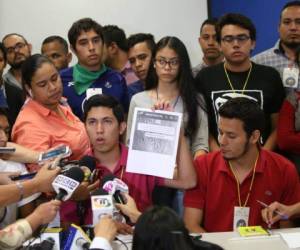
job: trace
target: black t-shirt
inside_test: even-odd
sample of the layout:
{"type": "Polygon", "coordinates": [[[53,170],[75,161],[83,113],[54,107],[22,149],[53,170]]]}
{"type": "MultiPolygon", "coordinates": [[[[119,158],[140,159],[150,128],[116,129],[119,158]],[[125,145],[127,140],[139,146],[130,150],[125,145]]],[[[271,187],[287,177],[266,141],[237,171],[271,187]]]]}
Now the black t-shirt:
{"type": "Polygon", "coordinates": [[[217,141],[218,131],[217,125],[218,115],[218,110],[222,104],[223,104],[228,100],[234,97],[244,97],[256,100],[265,113],[266,123],[266,128],[263,134],[263,144],[270,133],[271,126],[270,115],[274,113],[278,113],[284,98],[284,88],[279,73],[274,68],[267,66],[256,64],[252,62],[252,70],[249,77],[248,82],[244,91],[243,89],[249,70],[245,72],[232,72],[227,70],[229,77],[235,91],[233,91],[227,79],[224,69],[224,63],[202,69],[198,74],[196,78],[196,88],[204,95],[207,104],[210,128],[210,132],[217,141]]]}

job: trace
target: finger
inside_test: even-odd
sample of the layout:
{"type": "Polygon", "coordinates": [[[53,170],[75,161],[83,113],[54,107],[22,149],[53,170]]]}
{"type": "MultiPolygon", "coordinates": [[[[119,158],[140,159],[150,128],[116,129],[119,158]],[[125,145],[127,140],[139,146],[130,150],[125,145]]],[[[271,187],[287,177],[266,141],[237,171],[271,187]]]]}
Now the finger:
{"type": "Polygon", "coordinates": [[[88,189],[88,191],[92,191],[97,188],[98,188],[99,184],[100,184],[100,180],[98,179],[97,181],[87,187],[88,189]]]}
{"type": "Polygon", "coordinates": [[[281,220],[281,216],[279,215],[274,216],[271,220],[270,223],[271,224],[273,224],[281,220]]]}

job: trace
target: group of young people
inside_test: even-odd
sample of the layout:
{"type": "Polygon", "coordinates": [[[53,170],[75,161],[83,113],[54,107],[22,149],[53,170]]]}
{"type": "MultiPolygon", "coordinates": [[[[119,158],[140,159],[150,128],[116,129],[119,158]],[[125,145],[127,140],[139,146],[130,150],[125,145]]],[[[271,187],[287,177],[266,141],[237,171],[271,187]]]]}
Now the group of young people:
{"type": "MultiPolygon", "coordinates": [[[[84,224],[91,224],[90,192],[98,188],[102,177],[109,173],[123,180],[129,187],[129,193],[136,203],[138,211],[143,212],[154,204],[170,206],[182,217],[189,232],[232,231],[242,224],[281,227],[293,226],[293,220],[280,220],[275,211],[279,210],[289,218],[300,212],[300,191],[297,167],[283,156],[289,157],[298,167],[299,123],[298,119],[300,30],[300,1],[292,1],[283,6],[279,22],[279,40],[275,47],[251,58],[256,39],[256,30],[251,20],[242,14],[228,13],[217,20],[209,19],[201,25],[199,43],[203,52],[203,62],[192,68],[186,47],[179,38],[169,36],[161,38],[156,44],[151,34],[141,33],[132,35],[127,38],[123,30],[113,25],[102,26],[90,18],[83,18],[73,23],[68,32],[68,38],[71,50],[78,60],[74,66],[68,67],[72,57],[67,42],[59,36],[50,36],[42,42],[41,54],[31,55],[31,45],[22,35],[14,33],[5,36],[0,45],[0,74],[1,78],[0,104],[7,110],[0,113],[1,146],[7,146],[9,137],[17,146],[23,146],[22,150],[30,150],[29,158],[62,144],[68,145],[72,151],[71,159],[77,160],[88,154],[96,159],[96,167],[100,172],[99,178],[93,183],[84,181],[73,195],[71,201],[60,203],[60,218],[64,225],[82,222],[82,215],[78,216],[78,202],[85,205],[84,224]],[[183,118],[180,134],[176,165],[173,180],[152,176],[126,172],[126,166],[133,114],[136,107],[182,112],[183,118]],[[10,66],[8,72],[1,77],[7,62],[10,66]],[[270,207],[264,208],[261,201],[270,207]]],[[[27,167],[12,168],[13,163],[3,160],[0,171],[37,171],[41,167],[32,159],[26,159],[27,167]]],[[[119,224],[118,228],[124,231],[132,231],[129,226],[119,224]]],[[[25,209],[22,204],[24,217],[31,213],[33,207],[25,209]]],[[[6,223],[13,223],[13,218],[6,223]]]]}

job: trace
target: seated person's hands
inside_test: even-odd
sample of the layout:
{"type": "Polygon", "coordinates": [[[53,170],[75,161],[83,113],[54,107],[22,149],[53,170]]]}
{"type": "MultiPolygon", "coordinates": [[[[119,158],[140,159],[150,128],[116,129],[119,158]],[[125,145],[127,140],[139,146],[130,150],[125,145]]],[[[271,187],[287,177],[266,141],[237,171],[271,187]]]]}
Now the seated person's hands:
{"type": "Polygon", "coordinates": [[[273,202],[266,208],[261,211],[262,217],[265,222],[269,225],[271,225],[281,220],[286,220],[290,218],[292,216],[297,213],[296,204],[289,206],[284,205],[278,202],[273,202]]]}

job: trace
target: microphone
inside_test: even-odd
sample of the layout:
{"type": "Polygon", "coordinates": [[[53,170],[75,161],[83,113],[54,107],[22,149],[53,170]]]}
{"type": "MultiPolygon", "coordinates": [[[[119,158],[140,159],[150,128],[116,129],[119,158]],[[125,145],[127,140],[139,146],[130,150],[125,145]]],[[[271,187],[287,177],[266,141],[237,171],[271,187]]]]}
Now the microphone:
{"type": "Polygon", "coordinates": [[[53,182],[52,185],[57,194],[55,198],[55,199],[65,201],[69,199],[73,193],[83,180],[84,178],[84,174],[82,170],[78,167],[73,167],[68,170],[63,173],[65,174],[61,174],[56,177],[53,182]]]}
{"type": "Polygon", "coordinates": [[[126,183],[125,183],[121,180],[117,178],[113,175],[107,175],[103,177],[102,181],[102,185],[103,189],[107,191],[109,194],[113,195],[115,202],[118,203],[124,204],[126,203],[123,196],[122,196],[121,192],[127,192],[128,194],[128,187],[126,183]]]}
{"type": "Polygon", "coordinates": [[[79,167],[80,166],[84,166],[88,167],[91,172],[93,172],[96,167],[96,159],[94,157],[87,155],[83,156],[78,162],[79,167]]]}
{"type": "Polygon", "coordinates": [[[65,238],[63,246],[64,247],[60,249],[67,250],[88,250],[90,245],[91,241],[90,239],[82,229],[82,228],[74,224],[71,224],[65,238]]]}
{"type": "Polygon", "coordinates": [[[93,226],[95,226],[99,221],[102,215],[113,215],[115,209],[114,208],[113,200],[112,195],[111,195],[106,191],[102,188],[101,188],[94,191],[91,196],[91,200],[93,219],[93,226]]]}

